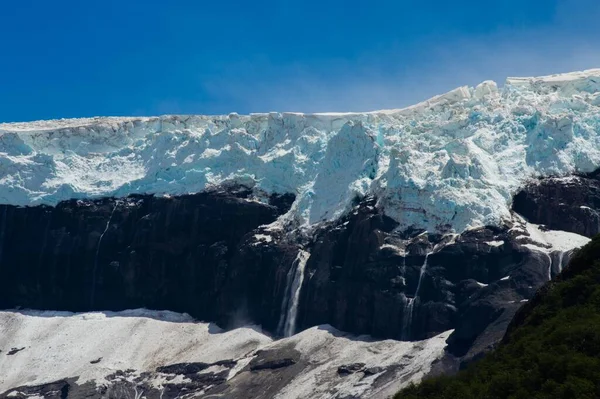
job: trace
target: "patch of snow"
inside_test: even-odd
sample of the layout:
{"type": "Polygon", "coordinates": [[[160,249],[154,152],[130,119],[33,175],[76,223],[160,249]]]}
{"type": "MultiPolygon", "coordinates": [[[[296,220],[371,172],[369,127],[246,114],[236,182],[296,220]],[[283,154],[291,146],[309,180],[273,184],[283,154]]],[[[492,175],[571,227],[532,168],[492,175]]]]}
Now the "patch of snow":
{"type": "Polygon", "coordinates": [[[280,345],[295,344],[295,349],[308,356],[313,366],[299,375],[276,396],[276,398],[318,398],[329,397],[331,392],[336,392],[339,397],[353,396],[360,397],[387,398],[411,382],[418,381],[429,372],[432,363],[443,355],[446,340],[452,331],[445,332],[426,341],[410,342],[388,340],[376,341],[367,336],[358,337],[342,333],[330,326],[320,326],[306,330],[288,339],[277,342],[270,347],[276,348],[280,345]],[[395,375],[386,385],[373,389],[371,385],[378,375],[368,377],[360,372],[340,378],[337,374],[337,367],[352,363],[365,363],[365,367],[397,367],[395,375]]]}
{"type": "Polygon", "coordinates": [[[273,239],[271,236],[267,235],[259,234],[255,234],[254,237],[257,241],[269,243],[273,241],[273,239]]]}
{"type": "Polygon", "coordinates": [[[484,243],[486,244],[493,247],[498,247],[504,245],[505,242],[502,240],[498,240],[500,241],[489,241],[484,243]]]}
{"type": "MultiPolygon", "coordinates": [[[[343,333],[328,325],[311,328],[291,337],[275,341],[263,334],[254,326],[225,331],[212,324],[194,321],[189,315],[170,312],[140,309],[132,311],[81,313],[42,311],[0,311],[0,348],[26,347],[13,356],[0,356],[0,392],[22,385],[37,385],[69,377],[79,377],[78,384],[93,380],[102,383],[104,377],[118,370],[134,369],[138,373],[154,370],[159,366],[185,362],[212,362],[234,358],[239,363],[229,372],[229,382],[240,373],[251,373],[243,370],[255,356],[257,350],[273,350],[290,346],[296,349],[307,365],[279,394],[278,398],[323,398],[333,391],[342,395],[353,395],[386,398],[407,384],[418,381],[430,370],[432,363],[444,354],[445,342],[452,331],[448,331],[430,339],[418,342],[406,342],[390,340],[378,341],[366,336],[355,336],[343,333]],[[339,366],[357,362],[365,363],[367,367],[383,367],[393,371],[391,378],[383,384],[375,384],[378,374],[367,376],[361,372],[342,378],[336,373],[339,366]],[[100,362],[93,364],[89,362],[100,358],[100,362]]],[[[157,378],[152,384],[183,382],[183,375],[172,380],[157,378]]]]}
{"type": "Polygon", "coordinates": [[[211,116],[168,116],[145,118],[96,118],[0,124],[0,203],[20,205],[55,204],[64,199],[106,196],[125,196],[132,193],[179,194],[198,192],[209,186],[235,182],[253,186],[268,193],[296,193],[297,197],[288,218],[305,226],[336,218],[349,209],[355,196],[374,195],[379,199],[378,207],[405,227],[411,226],[433,232],[449,224],[457,233],[475,226],[496,225],[509,218],[512,196],[524,183],[540,176],[566,176],[576,171],[589,173],[600,166],[600,69],[538,78],[510,78],[500,91],[492,81],[474,87],[462,87],[408,108],[364,113],[307,114],[293,113],[211,116]]]}
{"type": "Polygon", "coordinates": [[[489,284],[485,284],[478,281],[475,282],[481,287],[487,287],[488,285],[489,284]]]}
{"type": "MultiPolygon", "coordinates": [[[[548,253],[555,251],[566,252],[585,245],[591,240],[588,238],[574,233],[556,230],[542,230],[538,224],[527,223],[526,228],[529,235],[532,240],[539,245],[532,244],[524,245],[532,249],[548,253]]],[[[521,237],[517,237],[518,240],[521,237]]]]}
{"type": "Polygon", "coordinates": [[[0,356],[0,392],[21,385],[34,385],[53,381],[63,378],[80,376],[79,383],[94,379],[98,380],[115,371],[130,368],[141,371],[153,371],[159,366],[184,362],[215,362],[219,360],[241,357],[254,350],[273,342],[270,338],[251,328],[241,328],[226,332],[211,324],[195,322],[188,315],[162,311],[135,310],[120,312],[100,312],[77,314],[66,312],[32,311],[0,311],[0,349],[15,347],[27,348],[12,356],[0,356]],[[95,365],[89,362],[99,358],[103,359],[95,365]]]}
{"type": "Polygon", "coordinates": [[[500,281],[506,281],[510,279],[510,276],[506,276],[502,278],[501,277],[500,281]]]}
{"type": "Polygon", "coordinates": [[[395,245],[389,244],[382,244],[379,249],[381,250],[388,249],[392,251],[401,256],[406,256],[406,251],[403,249],[395,245]]]}

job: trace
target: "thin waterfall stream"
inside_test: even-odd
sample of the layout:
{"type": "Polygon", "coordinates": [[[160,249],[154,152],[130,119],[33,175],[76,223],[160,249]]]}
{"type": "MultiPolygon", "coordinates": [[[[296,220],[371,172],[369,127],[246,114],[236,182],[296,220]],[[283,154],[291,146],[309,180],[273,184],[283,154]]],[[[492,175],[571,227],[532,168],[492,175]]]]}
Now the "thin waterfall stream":
{"type": "Polygon", "coordinates": [[[558,272],[557,274],[562,272],[563,268],[564,258],[565,254],[567,254],[567,262],[569,257],[568,251],[556,251],[551,254],[547,254],[549,259],[550,259],[550,264],[548,272],[548,279],[551,280],[552,278],[552,268],[554,265],[554,261],[553,257],[556,253],[557,257],[557,262],[556,267],[557,265],[558,272]]]}
{"type": "Polygon", "coordinates": [[[548,258],[549,262],[548,271],[548,280],[549,282],[552,278],[552,270],[553,262],[552,255],[548,253],[544,252],[548,258]]]}
{"type": "Polygon", "coordinates": [[[414,296],[411,298],[407,298],[407,301],[403,316],[403,325],[402,332],[403,339],[409,340],[410,338],[414,305],[418,297],[423,277],[427,269],[428,257],[434,252],[432,251],[426,254],[424,262],[420,270],[419,278],[416,290],[414,296]]]}
{"type": "Polygon", "coordinates": [[[96,249],[93,268],[92,273],[92,281],[90,297],[90,307],[93,308],[94,304],[95,297],[96,283],[96,278],[98,262],[98,258],[100,251],[102,240],[109,228],[114,214],[120,202],[116,201],[109,218],[107,222],[104,230],[100,236],[98,242],[96,249]]]}
{"type": "Polygon", "coordinates": [[[563,261],[565,253],[566,252],[560,251],[559,255],[559,259],[558,263],[559,273],[561,273],[563,269],[563,261]]]}
{"type": "Polygon", "coordinates": [[[458,236],[459,235],[453,235],[449,241],[436,244],[430,252],[426,253],[423,265],[421,267],[417,287],[414,295],[411,299],[407,297],[407,300],[403,315],[402,326],[402,340],[410,340],[411,336],[413,314],[415,303],[418,299],[421,287],[422,281],[427,269],[429,256],[437,252],[445,246],[454,244],[458,236]]]}

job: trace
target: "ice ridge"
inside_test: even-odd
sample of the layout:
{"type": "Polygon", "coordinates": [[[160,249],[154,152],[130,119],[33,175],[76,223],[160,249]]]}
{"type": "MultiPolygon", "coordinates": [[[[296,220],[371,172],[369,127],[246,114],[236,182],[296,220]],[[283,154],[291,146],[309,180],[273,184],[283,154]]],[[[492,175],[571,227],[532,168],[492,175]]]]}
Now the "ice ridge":
{"type": "Polygon", "coordinates": [[[64,199],[128,195],[133,193],[180,194],[198,192],[210,186],[230,183],[245,184],[269,193],[295,193],[298,197],[288,217],[305,226],[336,218],[348,209],[356,197],[375,195],[386,214],[399,222],[401,228],[411,226],[432,231],[459,231],[486,224],[497,224],[508,217],[513,194],[527,181],[535,177],[550,175],[564,176],[576,172],[591,172],[600,166],[600,69],[536,78],[509,78],[500,90],[494,82],[486,81],[475,87],[462,87],[408,108],[364,113],[331,113],[317,114],[283,113],[213,116],[168,116],[141,118],[96,118],[0,124],[0,203],[18,205],[55,204],[64,199]]]}

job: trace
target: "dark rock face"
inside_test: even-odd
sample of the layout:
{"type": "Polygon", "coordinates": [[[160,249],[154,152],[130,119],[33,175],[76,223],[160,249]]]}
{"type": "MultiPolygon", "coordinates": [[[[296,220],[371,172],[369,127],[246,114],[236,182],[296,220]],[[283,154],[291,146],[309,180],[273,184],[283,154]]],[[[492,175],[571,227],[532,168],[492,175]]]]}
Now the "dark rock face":
{"type": "Polygon", "coordinates": [[[510,225],[503,228],[488,227],[470,231],[453,238],[414,233],[412,237],[393,231],[395,223],[375,208],[374,201],[364,201],[351,213],[334,224],[325,227],[316,233],[310,246],[311,256],[309,260],[301,298],[299,324],[303,328],[328,323],[341,330],[383,338],[407,339],[414,340],[427,338],[450,329],[456,330],[449,340],[449,351],[458,356],[476,356],[500,340],[511,316],[524,300],[530,298],[547,279],[548,258],[525,247],[515,240],[516,233],[509,232],[510,225]],[[408,310],[408,298],[414,298],[418,286],[420,290],[410,314],[408,310]],[[422,269],[427,255],[427,267],[422,269]]]}
{"type": "MultiPolygon", "coordinates": [[[[271,195],[269,205],[252,200],[251,190],[240,187],[177,197],[132,196],[124,199],[76,200],[60,203],[56,208],[0,206],[0,308],[20,307],[68,311],[119,310],[142,307],[183,312],[228,328],[249,322],[261,324],[264,329],[275,333],[282,316],[282,304],[289,295],[287,281],[300,247],[310,253],[300,291],[296,330],[329,323],[340,330],[382,338],[413,340],[424,339],[454,328],[448,343],[450,353],[465,360],[472,360],[498,343],[516,309],[547,281],[549,268],[557,272],[546,254],[528,249],[510,226],[478,228],[453,237],[412,231],[396,232],[397,224],[376,207],[375,198],[362,199],[354,209],[338,220],[320,226],[309,238],[260,227],[274,221],[292,205],[293,195],[271,195]]],[[[515,198],[515,209],[543,218],[548,216],[541,210],[557,192],[566,197],[575,189],[588,206],[593,203],[595,188],[560,187],[556,184],[532,186],[515,198]]],[[[255,371],[300,367],[292,358],[276,357],[262,365],[254,364],[255,371]]],[[[550,225],[564,230],[593,229],[573,222],[578,216],[571,216],[570,226],[550,225]]],[[[208,365],[170,365],[196,370],[208,365]]],[[[584,209],[575,201],[569,212],[584,209]]]]}
{"type": "Polygon", "coordinates": [[[274,206],[250,200],[251,191],[242,188],[226,191],[212,191],[172,198],[145,196],[134,196],[123,199],[75,200],[61,203],[55,207],[22,208],[0,205],[0,308],[24,307],[38,309],[79,311],[102,310],[119,310],[143,307],[189,313],[199,319],[215,321],[224,326],[230,326],[241,320],[252,320],[274,330],[278,320],[285,276],[297,250],[282,243],[275,250],[254,238],[260,226],[274,221],[291,203],[290,196],[273,196],[274,206]]]}
{"type": "Polygon", "coordinates": [[[600,181],[597,174],[587,176],[564,178],[547,178],[528,185],[514,197],[513,209],[533,223],[546,225],[549,229],[567,231],[590,237],[600,233],[600,181]]]}

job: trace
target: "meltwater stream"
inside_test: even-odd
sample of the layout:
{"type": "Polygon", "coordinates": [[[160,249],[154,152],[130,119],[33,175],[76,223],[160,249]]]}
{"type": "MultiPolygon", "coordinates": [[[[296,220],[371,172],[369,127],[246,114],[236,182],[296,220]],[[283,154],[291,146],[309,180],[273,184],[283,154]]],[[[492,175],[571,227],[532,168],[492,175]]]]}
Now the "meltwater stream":
{"type": "Polygon", "coordinates": [[[423,277],[427,269],[428,257],[434,252],[432,251],[426,254],[424,262],[420,270],[419,278],[416,290],[414,296],[411,298],[407,298],[407,301],[403,316],[402,338],[405,340],[410,340],[412,321],[414,306],[415,302],[418,298],[423,277]]]}
{"type": "Polygon", "coordinates": [[[301,290],[304,278],[304,272],[306,264],[310,256],[309,252],[300,249],[295,259],[287,274],[285,294],[282,303],[280,318],[277,331],[282,335],[286,337],[292,336],[295,332],[296,326],[296,322],[301,290]]]}
{"type": "Polygon", "coordinates": [[[107,222],[104,230],[100,236],[98,242],[96,249],[93,268],[92,273],[92,282],[90,298],[90,307],[93,308],[94,304],[95,297],[96,283],[96,276],[97,272],[98,258],[103,237],[109,229],[113,216],[120,202],[116,201],[114,206],[109,218],[107,222]]]}
{"type": "Polygon", "coordinates": [[[557,259],[556,265],[557,275],[563,271],[564,265],[568,263],[572,254],[572,251],[555,251],[550,254],[547,254],[549,261],[548,276],[548,280],[552,280],[552,273],[554,268],[555,262],[555,256],[557,259]]]}

